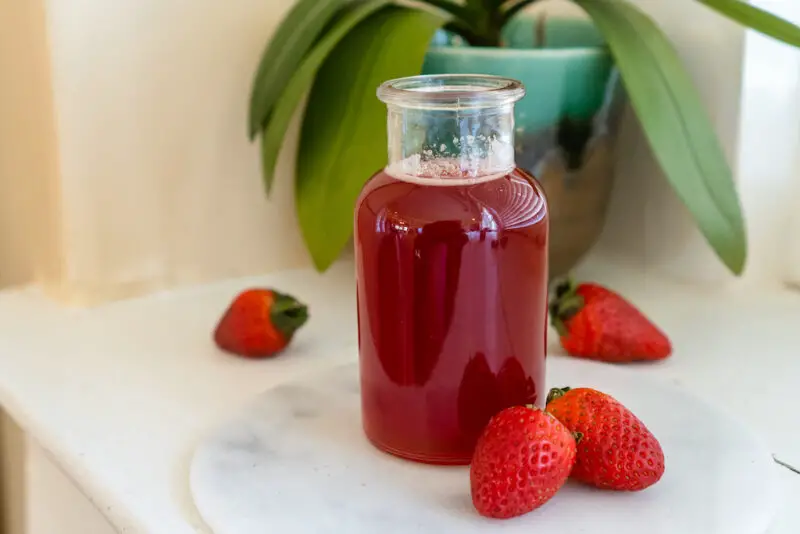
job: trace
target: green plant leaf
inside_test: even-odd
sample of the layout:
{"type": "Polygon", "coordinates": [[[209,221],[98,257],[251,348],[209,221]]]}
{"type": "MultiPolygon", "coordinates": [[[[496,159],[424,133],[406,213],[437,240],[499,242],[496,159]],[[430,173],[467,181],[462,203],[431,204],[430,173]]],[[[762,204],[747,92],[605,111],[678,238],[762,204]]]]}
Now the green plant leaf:
{"type": "Polygon", "coordinates": [[[249,136],[252,141],[266,122],[275,102],[283,92],[287,82],[325,27],[343,5],[345,0],[299,0],[291,9],[281,23],[262,54],[253,82],[251,90],[249,110],[249,136]]]}
{"type": "Polygon", "coordinates": [[[273,111],[261,136],[262,174],[267,194],[271,192],[276,164],[281,147],[291,120],[302,98],[306,95],[323,63],[337,44],[363,20],[380,9],[390,4],[392,0],[369,0],[362,2],[357,2],[349,5],[333,25],[313,48],[303,61],[299,68],[292,76],[274,107],[273,111]]]}
{"type": "Polygon", "coordinates": [[[296,191],[297,214],[304,239],[318,270],[324,271],[334,262],[352,234],[354,204],[363,185],[373,174],[385,166],[387,157],[386,108],[376,97],[376,88],[387,79],[419,74],[429,42],[446,19],[433,13],[391,5],[376,13],[362,22],[338,44],[319,71],[310,95],[303,124],[297,162],[296,191]]]}
{"type": "Polygon", "coordinates": [[[744,222],[731,171],[702,101],[678,55],[668,39],[648,16],[625,0],[575,0],[592,18],[604,36],[615,58],[632,104],[655,155],[676,193],[692,214],[704,236],[725,265],[738,276],[743,271],[747,250],[744,222]]]}
{"type": "Polygon", "coordinates": [[[457,3],[452,0],[417,0],[420,2],[436,8],[445,12],[457,18],[465,21],[471,19],[471,13],[469,9],[463,5],[457,3]]]}
{"type": "Polygon", "coordinates": [[[800,27],[793,24],[777,16],[739,0],[698,0],[703,4],[725,16],[741,24],[773,38],[796,47],[800,47],[800,27]]]}

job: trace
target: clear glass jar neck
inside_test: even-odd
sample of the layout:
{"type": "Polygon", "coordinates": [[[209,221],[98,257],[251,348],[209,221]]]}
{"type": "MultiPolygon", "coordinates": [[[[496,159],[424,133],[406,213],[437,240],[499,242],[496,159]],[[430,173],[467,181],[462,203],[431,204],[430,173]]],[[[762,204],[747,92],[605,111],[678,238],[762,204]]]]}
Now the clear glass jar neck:
{"type": "Polygon", "coordinates": [[[390,174],[415,178],[448,178],[477,179],[510,172],[515,167],[514,150],[514,104],[524,93],[520,83],[513,80],[488,76],[462,76],[445,75],[415,77],[387,82],[377,92],[388,108],[388,163],[387,170],[390,174]]]}
{"type": "Polygon", "coordinates": [[[442,177],[479,178],[485,176],[510,172],[515,167],[514,150],[514,107],[510,104],[499,108],[452,110],[434,110],[389,106],[388,113],[388,171],[392,174],[401,174],[414,177],[438,178],[442,177]]]}

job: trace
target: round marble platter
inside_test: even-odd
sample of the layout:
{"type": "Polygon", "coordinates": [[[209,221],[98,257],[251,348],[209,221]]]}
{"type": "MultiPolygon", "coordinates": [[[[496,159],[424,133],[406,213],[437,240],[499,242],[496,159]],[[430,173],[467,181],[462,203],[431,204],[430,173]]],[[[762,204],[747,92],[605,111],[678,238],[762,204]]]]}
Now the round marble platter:
{"type": "Polygon", "coordinates": [[[190,488],[199,512],[215,534],[285,534],[514,533],[557,532],[561,534],[765,534],[780,501],[774,466],[767,446],[742,423],[674,385],[622,368],[557,357],[548,358],[549,385],[591,386],[615,396],[644,421],[660,441],[666,456],[666,473],[658,484],[640,493],[603,492],[570,481],[550,502],[528,515],[508,520],[489,520],[477,515],[470,501],[468,468],[427,466],[397,459],[374,449],[365,439],[361,429],[357,365],[350,364],[321,371],[307,378],[266,391],[254,403],[206,438],[196,449],[190,472],[190,488]]]}

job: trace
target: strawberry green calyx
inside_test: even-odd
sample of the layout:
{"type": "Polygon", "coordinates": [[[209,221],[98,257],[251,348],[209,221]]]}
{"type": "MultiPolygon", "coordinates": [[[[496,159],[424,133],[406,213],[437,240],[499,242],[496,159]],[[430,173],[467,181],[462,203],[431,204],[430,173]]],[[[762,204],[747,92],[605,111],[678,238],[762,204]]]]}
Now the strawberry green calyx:
{"type": "Polygon", "coordinates": [[[577,293],[577,285],[570,277],[559,282],[554,286],[552,297],[549,303],[549,311],[552,325],[557,331],[560,336],[565,336],[568,332],[565,322],[579,312],[584,304],[584,298],[577,293]]]}
{"type": "Polygon", "coordinates": [[[553,401],[565,395],[572,388],[566,387],[562,388],[552,388],[548,394],[546,401],[546,405],[553,401]]]}
{"type": "Polygon", "coordinates": [[[281,332],[288,340],[292,338],[295,332],[305,324],[309,316],[307,306],[301,303],[296,299],[289,295],[273,291],[274,300],[270,312],[270,319],[275,328],[281,332]]]}

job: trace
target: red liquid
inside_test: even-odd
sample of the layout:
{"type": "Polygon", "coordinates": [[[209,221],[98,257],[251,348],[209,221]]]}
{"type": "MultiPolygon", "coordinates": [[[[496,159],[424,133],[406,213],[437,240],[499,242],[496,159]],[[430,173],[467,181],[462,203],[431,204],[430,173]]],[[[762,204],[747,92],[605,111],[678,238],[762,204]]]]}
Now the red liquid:
{"type": "Polygon", "coordinates": [[[405,458],[437,464],[469,464],[476,440],[490,417],[509,405],[544,404],[547,303],[547,253],[548,215],[543,191],[533,178],[519,169],[508,175],[477,183],[434,181],[401,181],[381,171],[364,187],[357,204],[355,230],[358,289],[359,340],[363,423],[367,437],[380,449],[405,458]]]}

